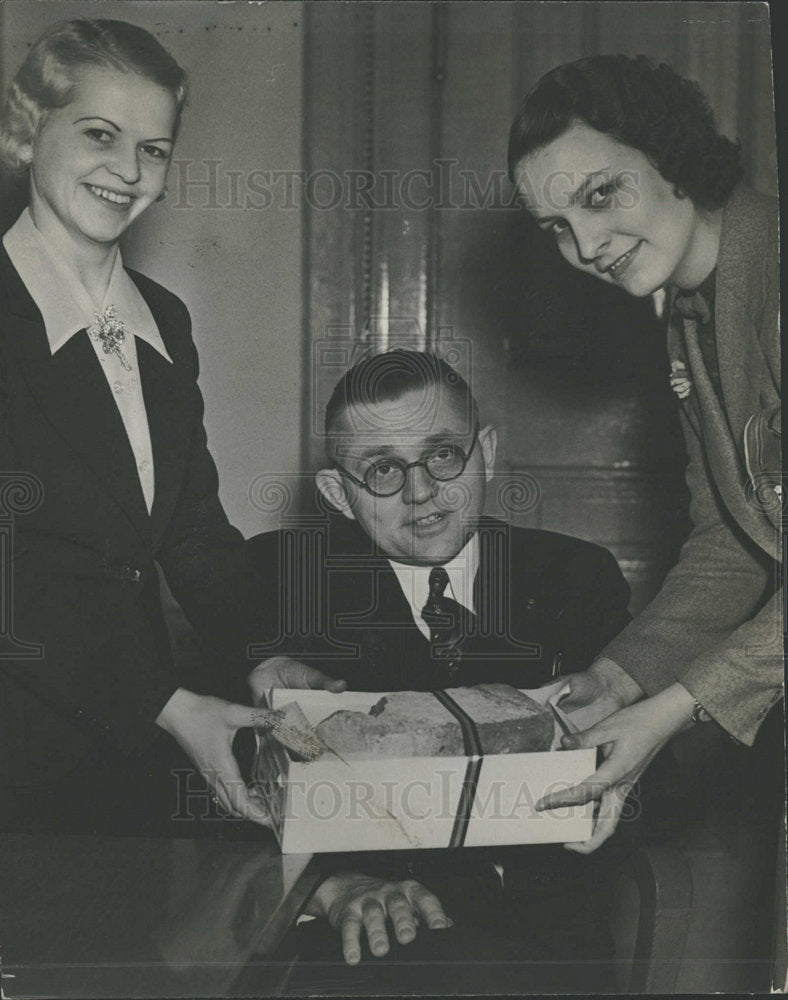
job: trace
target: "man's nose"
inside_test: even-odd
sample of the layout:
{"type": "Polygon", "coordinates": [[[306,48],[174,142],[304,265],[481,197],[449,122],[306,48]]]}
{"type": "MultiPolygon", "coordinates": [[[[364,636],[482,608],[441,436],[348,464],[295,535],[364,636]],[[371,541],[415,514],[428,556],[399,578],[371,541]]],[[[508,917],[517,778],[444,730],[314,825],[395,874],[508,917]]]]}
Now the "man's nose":
{"type": "Polygon", "coordinates": [[[402,492],[402,500],[407,504],[417,504],[425,502],[433,496],[438,483],[429,475],[424,467],[419,464],[408,469],[402,492]]]}

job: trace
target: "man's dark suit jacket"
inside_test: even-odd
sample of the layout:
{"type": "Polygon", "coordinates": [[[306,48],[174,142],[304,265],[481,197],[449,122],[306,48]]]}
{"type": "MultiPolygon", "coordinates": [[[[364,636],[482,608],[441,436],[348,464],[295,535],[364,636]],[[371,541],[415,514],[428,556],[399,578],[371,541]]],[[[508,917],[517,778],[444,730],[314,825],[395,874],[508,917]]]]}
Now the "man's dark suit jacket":
{"type": "MultiPolygon", "coordinates": [[[[355,690],[423,690],[431,687],[434,667],[429,642],[413,621],[410,608],[390,564],[354,522],[336,514],[251,538],[248,543],[257,572],[262,620],[253,659],[276,655],[291,655],[346,681],[355,690]]],[[[484,519],[479,527],[480,563],[474,586],[476,625],[466,644],[456,686],[496,681],[527,689],[547,682],[557,661],[563,673],[587,668],[601,648],[628,623],[629,588],[609,551],[585,541],[545,531],[517,528],[493,519],[484,519]]]]}
{"type": "MultiPolygon", "coordinates": [[[[353,521],[331,515],[255,537],[248,542],[256,566],[266,642],[258,643],[254,656],[290,655],[346,680],[353,689],[375,691],[430,688],[434,669],[429,642],[415,624],[407,601],[389,563],[353,521]]],[[[549,965],[548,983],[563,982],[554,971],[582,957],[598,964],[578,966],[583,987],[593,989],[593,971],[608,954],[604,923],[585,887],[583,861],[555,844],[534,847],[366,853],[317,856],[324,874],[350,869],[389,879],[415,878],[436,894],[456,923],[450,935],[443,930],[393,952],[422,971],[412,986],[414,993],[433,983],[430,962],[437,962],[441,976],[456,961],[499,962],[530,956],[549,965]],[[492,863],[504,862],[504,892],[492,863]]],[[[600,546],[554,533],[516,528],[487,518],[479,526],[480,560],[474,593],[478,632],[468,640],[456,685],[497,682],[528,688],[548,682],[559,651],[563,673],[586,668],[601,648],[628,622],[629,589],[613,556],[600,546]]],[[[333,961],[341,965],[338,932],[321,921],[299,927],[298,951],[308,962],[333,961]]],[[[315,982],[306,978],[303,991],[312,993],[315,982]]],[[[356,987],[350,970],[348,988],[356,987]]]]}
{"type": "Polygon", "coordinates": [[[147,747],[162,732],[153,721],[178,685],[220,694],[219,682],[180,676],[173,664],[160,601],[156,562],[160,564],[175,595],[197,628],[208,628],[216,642],[240,638],[239,616],[249,593],[243,538],[228,522],[219,502],[217,477],[202,425],[203,403],[197,384],[198,362],[187,309],[177,297],[141,274],[130,273],[155,317],[172,363],[138,340],[138,358],[155,462],[155,500],[150,515],[145,504],[132,452],[116,404],[84,330],[51,356],[42,317],[1,244],[0,247],[0,527],[9,547],[2,548],[3,619],[0,634],[0,754],[3,782],[26,787],[54,781],[98,746],[127,754],[147,747]]]}

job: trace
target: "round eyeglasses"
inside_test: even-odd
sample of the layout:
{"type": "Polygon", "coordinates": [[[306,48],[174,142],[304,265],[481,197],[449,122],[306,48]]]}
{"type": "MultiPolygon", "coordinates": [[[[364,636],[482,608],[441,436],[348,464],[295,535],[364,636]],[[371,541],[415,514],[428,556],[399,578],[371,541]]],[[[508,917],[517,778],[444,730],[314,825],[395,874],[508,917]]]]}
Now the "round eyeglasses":
{"type": "Polygon", "coordinates": [[[335,467],[344,475],[371,494],[378,497],[388,497],[399,493],[405,485],[409,469],[422,466],[431,478],[441,482],[454,480],[463,473],[477,442],[479,430],[478,423],[474,430],[473,441],[467,453],[457,445],[448,443],[438,445],[419,460],[407,464],[393,458],[384,458],[371,463],[361,480],[335,461],[335,467]]]}

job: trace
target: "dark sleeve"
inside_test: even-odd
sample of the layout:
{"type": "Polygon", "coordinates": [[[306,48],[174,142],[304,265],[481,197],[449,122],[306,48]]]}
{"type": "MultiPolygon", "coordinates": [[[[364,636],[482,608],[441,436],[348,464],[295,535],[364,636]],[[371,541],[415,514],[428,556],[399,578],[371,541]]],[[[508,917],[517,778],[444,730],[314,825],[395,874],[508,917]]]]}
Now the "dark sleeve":
{"type": "Polygon", "coordinates": [[[244,538],[228,521],[218,495],[219,483],[216,467],[208,448],[203,419],[204,403],[196,381],[197,369],[196,350],[188,339],[193,359],[195,409],[185,473],[178,501],[157,556],[171,591],[204,644],[204,666],[183,680],[184,685],[201,692],[237,697],[245,691],[243,681],[254,663],[249,660],[247,647],[253,636],[253,613],[256,606],[252,568],[244,538]]]}
{"type": "Polygon", "coordinates": [[[354,648],[341,641],[341,627],[338,631],[332,624],[337,607],[333,590],[338,586],[336,574],[329,573],[325,554],[328,541],[328,527],[325,522],[292,527],[255,536],[247,541],[247,550],[253,573],[254,641],[249,650],[255,663],[277,656],[293,657],[332,676],[343,677],[341,665],[354,648]]]}

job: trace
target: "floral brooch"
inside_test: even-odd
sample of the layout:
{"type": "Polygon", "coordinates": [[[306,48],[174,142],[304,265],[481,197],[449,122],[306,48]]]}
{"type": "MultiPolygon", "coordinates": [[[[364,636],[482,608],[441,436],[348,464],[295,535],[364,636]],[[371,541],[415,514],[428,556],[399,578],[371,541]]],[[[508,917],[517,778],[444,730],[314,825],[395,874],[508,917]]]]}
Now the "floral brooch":
{"type": "Polygon", "coordinates": [[[88,328],[87,332],[92,339],[99,340],[102,344],[104,353],[109,354],[114,353],[119,359],[123,367],[127,372],[132,370],[120,346],[125,342],[126,334],[123,322],[117,318],[115,305],[108,305],[102,312],[95,314],[96,322],[88,328]]]}
{"type": "Polygon", "coordinates": [[[686,366],[682,361],[675,360],[671,362],[670,383],[672,389],[680,400],[686,399],[690,394],[692,390],[692,382],[688,376],[686,366]]]}

